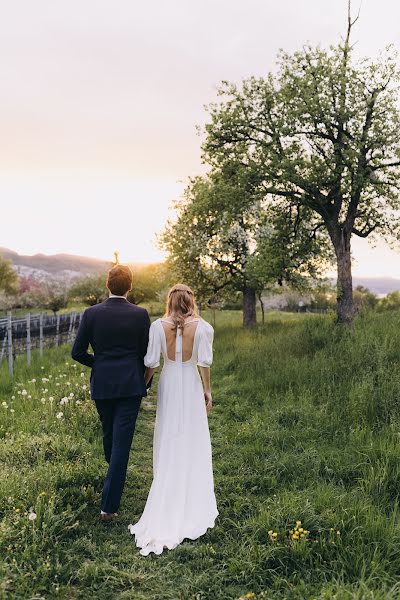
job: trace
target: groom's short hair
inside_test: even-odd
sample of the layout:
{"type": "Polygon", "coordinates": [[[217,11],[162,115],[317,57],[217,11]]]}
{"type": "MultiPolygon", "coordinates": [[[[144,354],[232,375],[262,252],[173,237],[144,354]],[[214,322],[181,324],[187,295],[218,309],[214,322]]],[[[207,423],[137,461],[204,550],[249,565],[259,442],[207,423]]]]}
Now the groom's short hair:
{"type": "Polygon", "coordinates": [[[107,287],[112,294],[117,295],[124,295],[131,289],[132,285],[133,277],[132,272],[129,266],[125,265],[118,264],[112,267],[108,273],[107,283],[107,287]]]}

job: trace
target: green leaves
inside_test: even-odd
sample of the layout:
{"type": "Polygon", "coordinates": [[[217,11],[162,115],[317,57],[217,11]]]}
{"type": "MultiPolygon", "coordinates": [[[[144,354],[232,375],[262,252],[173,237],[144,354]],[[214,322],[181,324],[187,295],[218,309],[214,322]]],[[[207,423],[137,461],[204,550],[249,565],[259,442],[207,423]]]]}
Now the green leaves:
{"type": "Polygon", "coordinates": [[[298,286],[305,283],[306,279],[317,275],[326,257],[320,246],[320,237],[315,236],[318,226],[308,208],[297,205],[284,206],[282,211],[274,211],[266,199],[258,171],[235,161],[223,163],[220,169],[214,169],[208,176],[194,179],[188,187],[184,198],[177,207],[178,220],[170,222],[161,240],[163,246],[169,254],[169,260],[177,276],[192,285],[203,300],[208,301],[223,290],[240,291],[249,288],[260,293],[266,287],[286,282],[298,286]]]}
{"type": "Polygon", "coordinates": [[[18,289],[18,276],[16,272],[13,268],[11,262],[4,259],[0,255],[0,292],[4,292],[6,294],[15,294],[18,289]]]}
{"type": "Polygon", "coordinates": [[[400,156],[398,94],[398,71],[391,50],[379,60],[353,64],[350,47],[340,45],[327,51],[320,48],[307,47],[291,55],[282,52],[279,57],[277,76],[268,75],[265,79],[251,78],[243,81],[241,86],[222,84],[220,91],[221,102],[209,108],[211,120],[206,127],[206,138],[203,148],[204,159],[214,167],[222,168],[232,161],[251,167],[263,179],[265,195],[297,202],[310,208],[326,222],[356,229],[355,233],[364,235],[375,225],[375,230],[385,234],[393,232],[393,211],[399,207],[398,197],[400,156]]]}

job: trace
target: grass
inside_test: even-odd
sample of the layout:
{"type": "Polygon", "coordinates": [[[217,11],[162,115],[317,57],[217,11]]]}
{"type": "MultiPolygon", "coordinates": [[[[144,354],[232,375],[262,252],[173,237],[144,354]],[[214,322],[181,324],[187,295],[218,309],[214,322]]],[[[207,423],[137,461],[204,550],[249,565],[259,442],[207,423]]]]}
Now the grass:
{"type": "Polygon", "coordinates": [[[394,313],[360,316],[352,332],[336,328],[329,316],[268,315],[266,324],[250,332],[240,329],[240,313],[219,313],[216,317],[216,348],[213,372],[215,407],[209,422],[213,441],[216,491],[220,514],[216,527],[196,542],[187,542],[160,557],[140,558],[126,527],[140,516],[151,481],[152,430],[155,412],[154,393],[144,402],[133,444],[126,489],[118,523],[102,527],[96,520],[105,465],[102,457],[100,429],[87,389],[89,372],[73,365],[66,348],[51,350],[28,371],[19,356],[14,384],[8,380],[4,364],[0,373],[0,511],[0,598],[34,599],[47,598],[186,600],[235,600],[247,594],[254,598],[394,600],[400,598],[400,525],[398,503],[400,487],[399,437],[400,433],[400,314],[394,313]],[[29,511],[35,511],[36,519],[29,521],[29,511]],[[68,403],[59,406],[62,397],[69,397],[68,403]]]}

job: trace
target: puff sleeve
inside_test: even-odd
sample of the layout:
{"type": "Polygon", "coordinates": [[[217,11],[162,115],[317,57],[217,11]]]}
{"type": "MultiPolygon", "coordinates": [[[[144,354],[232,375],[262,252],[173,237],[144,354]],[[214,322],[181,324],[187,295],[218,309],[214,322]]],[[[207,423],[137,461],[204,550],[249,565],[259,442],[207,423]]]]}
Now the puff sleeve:
{"type": "Polygon", "coordinates": [[[213,346],[214,330],[212,326],[208,323],[206,321],[202,321],[200,334],[199,345],[198,350],[197,365],[201,367],[210,367],[213,361],[213,346]]]}
{"type": "Polygon", "coordinates": [[[145,366],[151,368],[155,368],[160,365],[161,343],[159,327],[158,321],[156,321],[151,324],[149,332],[149,339],[146,356],[144,358],[144,362],[145,366]]]}

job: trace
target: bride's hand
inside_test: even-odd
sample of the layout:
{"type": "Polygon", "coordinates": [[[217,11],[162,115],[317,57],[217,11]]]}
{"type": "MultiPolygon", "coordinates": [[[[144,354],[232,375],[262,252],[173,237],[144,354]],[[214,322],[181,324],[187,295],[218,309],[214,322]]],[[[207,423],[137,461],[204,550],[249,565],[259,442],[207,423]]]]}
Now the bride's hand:
{"type": "Polygon", "coordinates": [[[205,391],[204,394],[206,406],[207,415],[209,415],[212,409],[212,396],[211,391],[205,391]]]}

